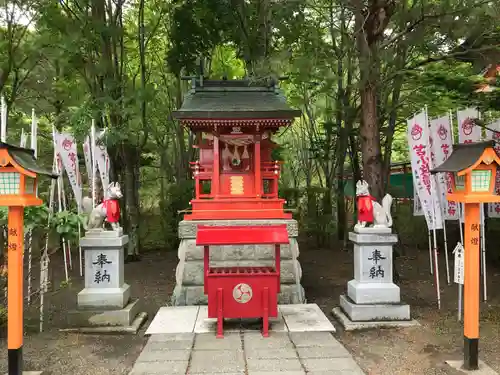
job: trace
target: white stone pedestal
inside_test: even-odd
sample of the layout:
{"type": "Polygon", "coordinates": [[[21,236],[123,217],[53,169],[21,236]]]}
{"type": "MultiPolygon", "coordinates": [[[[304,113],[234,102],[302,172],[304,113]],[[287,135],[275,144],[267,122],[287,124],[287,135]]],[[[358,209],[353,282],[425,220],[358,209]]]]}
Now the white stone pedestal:
{"type": "Polygon", "coordinates": [[[78,308],[85,308],[106,307],[111,308],[122,308],[130,301],[130,286],[124,282],[124,246],[128,244],[128,236],[114,231],[95,230],[95,231],[90,230],[86,234],[80,241],[80,245],[84,251],[85,265],[85,287],[78,295],[78,308]]]}
{"type": "Polygon", "coordinates": [[[340,309],[334,309],[334,315],[344,315],[338,318],[342,321],[348,319],[349,321],[358,323],[371,322],[410,321],[410,306],[400,302],[400,288],[393,283],[393,246],[397,241],[397,236],[387,228],[361,228],[349,233],[349,238],[354,244],[354,279],[348,282],[347,295],[340,295],[340,309]]]}
{"type": "Polygon", "coordinates": [[[144,314],[140,314],[140,303],[139,299],[131,300],[130,295],[130,286],[124,282],[124,248],[129,242],[128,235],[123,235],[122,231],[113,231],[97,229],[87,231],[85,236],[80,239],[80,245],[84,251],[85,265],[85,288],[77,296],[77,311],[68,311],[68,322],[70,326],[86,327],[107,326],[116,326],[129,327],[136,324],[135,320],[138,315],[144,319],[144,314]]]}

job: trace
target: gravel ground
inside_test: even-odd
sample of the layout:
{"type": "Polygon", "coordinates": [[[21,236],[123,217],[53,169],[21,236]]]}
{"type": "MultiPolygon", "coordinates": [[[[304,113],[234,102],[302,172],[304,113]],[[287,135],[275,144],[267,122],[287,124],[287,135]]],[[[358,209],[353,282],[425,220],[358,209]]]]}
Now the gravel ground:
{"type": "MultiPolygon", "coordinates": [[[[397,266],[402,279],[400,285],[403,301],[410,304],[412,317],[418,320],[421,326],[401,329],[385,329],[349,332],[344,332],[329,314],[333,306],[338,305],[338,296],[346,291],[346,281],[352,278],[352,257],[349,252],[333,252],[326,250],[311,250],[301,252],[303,271],[303,282],[308,300],[318,304],[322,309],[335,323],[339,339],[353,354],[355,358],[367,374],[372,375],[420,374],[424,375],[443,374],[451,375],[464,374],[446,366],[445,360],[463,358],[463,324],[457,321],[457,302],[458,290],[456,284],[448,286],[446,280],[443,255],[439,261],[441,269],[441,310],[437,310],[436,293],[432,276],[430,276],[428,254],[424,251],[418,252],[408,251],[408,255],[397,258],[397,266]]],[[[480,342],[480,358],[500,374],[500,294],[498,286],[500,282],[500,269],[488,269],[488,302],[481,303],[480,342]]]]}
{"type": "MultiPolygon", "coordinates": [[[[45,370],[50,375],[59,375],[128,374],[147,340],[144,336],[145,329],[160,306],[166,305],[172,292],[177,259],[176,252],[150,252],[145,255],[141,261],[125,265],[126,282],[131,285],[132,296],[142,298],[144,310],[148,313],[149,319],[137,335],[95,335],[62,333],[57,330],[65,327],[65,311],[76,308],[76,295],[83,287],[83,281],[79,276],[77,258],[73,259],[74,268],[71,272],[72,277],[71,284],[48,297],[49,311],[46,312],[48,320],[45,331],[41,334],[37,332],[39,324],[37,300],[26,313],[26,333],[23,352],[25,363],[25,370],[45,370]]],[[[64,280],[63,263],[56,258],[50,263],[54,270],[52,277],[54,286],[64,280]]],[[[1,339],[0,344],[0,374],[6,371],[7,356],[6,339],[1,339]]],[[[38,270],[34,270],[33,274],[38,276],[38,270]]]]}
{"type": "MultiPolygon", "coordinates": [[[[26,332],[24,352],[26,370],[44,370],[53,375],[127,374],[145,343],[144,330],[160,306],[166,305],[172,292],[176,265],[176,252],[150,252],[145,254],[140,262],[127,264],[125,268],[126,279],[132,288],[132,295],[143,299],[144,309],[149,315],[149,320],[138,335],[91,335],[59,333],[58,329],[64,326],[66,310],[76,307],[76,295],[82,288],[75,258],[71,285],[48,297],[47,329],[42,334],[37,333],[38,317],[36,302],[26,312],[26,332]]],[[[383,330],[373,330],[351,333],[338,330],[337,337],[354,355],[360,366],[370,375],[423,374],[460,374],[443,364],[446,359],[460,359],[462,351],[462,325],[456,320],[457,304],[457,285],[448,286],[442,271],[442,309],[437,310],[435,291],[428,269],[428,259],[425,252],[409,252],[408,256],[398,258],[398,268],[402,276],[401,287],[403,300],[411,305],[413,315],[423,326],[414,328],[383,330]]],[[[304,245],[300,248],[303,271],[303,282],[309,302],[317,303],[330,318],[330,310],[338,304],[339,295],[345,292],[347,281],[352,278],[352,255],[348,252],[329,249],[311,250],[304,245]]],[[[482,304],[481,321],[480,358],[500,373],[500,292],[494,285],[500,285],[500,270],[489,269],[488,273],[489,281],[489,301],[482,304]]],[[[51,264],[54,270],[53,281],[59,283],[64,279],[61,260],[54,259],[51,264]]],[[[6,372],[6,342],[4,338],[0,342],[0,373],[6,372]]]]}

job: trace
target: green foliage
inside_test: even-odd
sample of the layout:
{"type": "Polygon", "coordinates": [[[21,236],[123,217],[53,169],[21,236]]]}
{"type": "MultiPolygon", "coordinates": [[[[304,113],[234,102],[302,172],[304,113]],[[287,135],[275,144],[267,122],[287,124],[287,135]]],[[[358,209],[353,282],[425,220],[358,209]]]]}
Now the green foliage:
{"type": "MultiPolygon", "coordinates": [[[[277,51],[280,43],[286,41],[295,34],[300,22],[303,18],[303,10],[306,2],[301,0],[290,2],[267,2],[263,3],[242,1],[220,0],[216,1],[212,0],[175,0],[170,30],[170,36],[172,45],[167,54],[167,62],[174,74],[179,74],[184,69],[187,74],[198,74],[199,58],[214,56],[214,51],[220,44],[230,44],[235,46],[238,52],[237,56],[245,61],[247,72],[261,77],[273,73],[277,73],[272,66],[270,56],[277,51]],[[271,31],[277,35],[271,38],[271,31]]],[[[227,71],[229,77],[231,72],[227,71]]]]}
{"type": "MultiPolygon", "coordinates": [[[[144,210],[146,200],[153,202],[151,212],[161,218],[165,245],[176,246],[179,211],[187,208],[194,193],[187,163],[195,158],[191,148],[193,139],[172,117],[190,86],[179,78],[182,74],[198,74],[200,56],[205,58],[205,73],[212,78],[239,78],[252,74],[265,79],[283,74],[290,78],[281,84],[291,105],[303,111],[293,127],[274,137],[281,147],[273,150],[273,158],[284,161],[281,192],[309,235],[317,236],[337,230],[331,202],[335,200],[338,171],[350,171],[360,167],[360,126],[363,110],[360,104],[360,91],[366,71],[373,69],[377,75],[372,89],[376,91],[377,111],[364,118],[378,117],[373,130],[387,151],[383,156],[394,161],[407,161],[406,119],[427,105],[431,117],[445,114],[449,110],[476,104],[486,111],[500,111],[500,93],[474,94],[474,87],[481,80],[478,74],[487,63],[498,63],[499,5],[476,0],[422,1],[397,1],[390,12],[377,13],[378,2],[372,2],[374,9],[363,9],[362,16],[389,17],[370,52],[371,64],[364,65],[356,39],[362,28],[355,25],[356,10],[349,2],[334,0],[261,1],[219,0],[128,1],[122,9],[117,1],[109,7],[107,2],[7,1],[5,10],[12,4],[25,6],[33,17],[30,28],[0,16],[0,90],[9,103],[8,142],[17,144],[22,129],[29,131],[31,107],[39,114],[39,162],[47,166],[52,165],[51,125],[73,133],[80,140],[87,135],[92,118],[101,126],[109,127],[106,139],[120,181],[137,180],[137,170],[132,178],[125,178],[125,168],[136,157],[140,175],[149,180],[140,182],[140,204],[144,210]]],[[[75,237],[82,219],[71,213],[55,214],[49,226],[65,237],[75,237]]],[[[25,209],[26,228],[44,227],[49,218],[46,206],[25,209]]],[[[49,182],[41,179],[40,196],[46,196],[49,182]]],[[[6,224],[6,209],[0,207],[0,224],[6,224]]]]}
{"type": "Polygon", "coordinates": [[[298,209],[299,207],[299,203],[301,195],[301,190],[302,189],[285,187],[281,185],[279,187],[279,196],[286,200],[286,208],[294,208],[298,209]]]}
{"type": "Polygon", "coordinates": [[[198,73],[199,61],[200,56],[208,56],[210,52],[215,46],[223,41],[221,29],[227,26],[224,18],[217,19],[219,15],[214,10],[222,9],[224,5],[224,1],[219,2],[208,0],[199,1],[185,0],[173,0],[174,10],[171,21],[170,32],[170,39],[173,43],[167,54],[167,63],[174,74],[179,75],[184,70],[187,74],[198,73]]]}
{"type": "Polygon", "coordinates": [[[66,282],[66,280],[62,280],[59,284],[59,288],[61,289],[66,288],[70,288],[72,285],[72,281],[70,277],[66,282]]]}
{"type": "Polygon", "coordinates": [[[59,235],[69,241],[77,239],[78,237],[79,230],[83,229],[85,224],[85,217],[69,211],[61,211],[54,214],[50,223],[50,228],[55,230],[59,235]]]}
{"type": "Polygon", "coordinates": [[[217,79],[222,79],[225,77],[228,79],[234,79],[243,78],[245,75],[245,67],[242,61],[237,56],[237,52],[233,45],[215,45],[210,66],[210,78],[217,79]]]}
{"type": "Polygon", "coordinates": [[[192,180],[188,181],[184,181],[174,184],[169,184],[165,189],[164,195],[160,201],[160,213],[162,220],[162,230],[164,237],[165,245],[169,248],[174,249],[177,247],[178,241],[177,234],[178,224],[182,219],[184,210],[189,209],[189,201],[193,198],[194,192],[194,188],[192,180]]]}
{"type": "Polygon", "coordinates": [[[45,204],[40,206],[32,206],[24,208],[24,220],[25,226],[28,230],[47,226],[48,223],[49,213],[48,207],[45,204]]]}
{"type": "Polygon", "coordinates": [[[7,225],[8,215],[8,208],[3,206],[1,207],[0,208],[0,225],[3,226],[3,225],[7,225]]]}
{"type": "Polygon", "coordinates": [[[398,233],[398,237],[400,238],[401,246],[409,246],[424,250],[428,248],[428,232],[426,222],[424,217],[413,217],[413,203],[394,203],[392,211],[393,221],[393,229],[395,233],[398,233]]]}
{"type": "Polygon", "coordinates": [[[7,321],[7,308],[5,304],[5,306],[1,305],[0,306],[0,327],[4,326],[4,325],[7,321]]]}
{"type": "MultiPolygon", "coordinates": [[[[34,228],[47,226],[49,213],[48,209],[46,205],[42,205],[40,206],[32,206],[24,208],[24,225],[26,230],[34,229],[34,228]]],[[[8,207],[0,207],[0,226],[7,225],[8,213],[8,207]]]]}

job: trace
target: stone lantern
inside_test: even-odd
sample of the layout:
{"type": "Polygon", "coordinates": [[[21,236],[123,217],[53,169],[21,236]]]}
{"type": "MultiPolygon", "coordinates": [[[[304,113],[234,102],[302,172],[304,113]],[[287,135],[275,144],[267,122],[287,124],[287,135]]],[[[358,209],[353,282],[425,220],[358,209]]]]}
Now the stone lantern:
{"type": "Polygon", "coordinates": [[[9,374],[20,375],[23,371],[23,360],[22,356],[23,336],[23,280],[24,224],[24,207],[42,205],[42,201],[37,195],[37,181],[39,174],[54,178],[58,178],[55,174],[38,166],[34,154],[34,150],[19,147],[0,142],[0,206],[8,207],[8,246],[7,250],[8,270],[8,362],[9,374]]]}
{"type": "Polygon", "coordinates": [[[500,160],[494,148],[495,141],[482,142],[454,145],[450,157],[441,165],[434,169],[430,173],[451,173],[454,177],[452,192],[447,195],[448,200],[462,203],[464,207],[464,221],[465,227],[464,246],[464,369],[469,370],[475,370],[479,369],[478,352],[479,330],[480,272],[480,204],[500,202],[500,196],[495,193],[496,176],[500,160]]]}
{"type": "Polygon", "coordinates": [[[37,165],[33,150],[19,147],[0,142],[0,206],[15,207],[37,206],[43,203],[41,199],[37,196],[37,182],[38,175],[43,175],[55,178],[58,176],[51,172],[43,169],[37,165]]]}

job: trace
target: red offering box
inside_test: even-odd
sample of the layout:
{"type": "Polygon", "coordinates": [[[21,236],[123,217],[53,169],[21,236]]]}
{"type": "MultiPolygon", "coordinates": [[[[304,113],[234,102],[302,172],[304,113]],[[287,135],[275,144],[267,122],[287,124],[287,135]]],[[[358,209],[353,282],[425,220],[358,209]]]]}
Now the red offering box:
{"type": "Polygon", "coordinates": [[[261,317],[263,321],[263,336],[268,337],[269,317],[278,317],[277,296],[280,291],[280,245],[289,243],[286,225],[273,225],[269,226],[230,226],[226,227],[206,226],[198,226],[196,245],[204,247],[204,290],[208,297],[208,318],[217,318],[217,337],[223,337],[223,318],[256,318],[261,317]],[[249,244],[262,245],[274,245],[275,251],[275,266],[244,266],[222,267],[209,267],[209,256],[210,246],[245,245],[249,244]]]}

